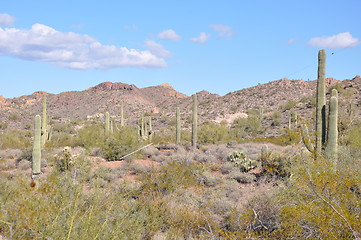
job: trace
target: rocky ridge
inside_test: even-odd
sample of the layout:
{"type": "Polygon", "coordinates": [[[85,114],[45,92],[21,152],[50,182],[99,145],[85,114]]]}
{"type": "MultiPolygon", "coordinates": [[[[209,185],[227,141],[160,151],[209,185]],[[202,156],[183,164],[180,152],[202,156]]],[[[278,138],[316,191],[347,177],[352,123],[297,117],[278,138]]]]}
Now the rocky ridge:
{"type": "MultiPolygon", "coordinates": [[[[105,82],[82,91],[74,91],[52,94],[39,91],[32,94],[10,99],[0,98],[0,122],[8,122],[9,128],[24,128],[26,124],[32,123],[33,115],[41,113],[41,104],[43,95],[47,94],[48,112],[51,117],[60,121],[70,121],[76,119],[92,119],[101,121],[104,112],[108,111],[117,121],[119,120],[120,106],[123,105],[128,124],[136,124],[142,111],[153,116],[155,128],[165,127],[175,116],[176,105],[180,107],[183,120],[187,122],[191,113],[192,98],[176,91],[171,85],[167,84],[143,88],[139,88],[131,84],[105,82]]],[[[251,110],[263,110],[265,118],[262,123],[268,128],[265,134],[269,136],[279,134],[283,126],[287,126],[289,116],[293,110],[304,119],[312,118],[312,100],[316,86],[316,81],[293,80],[283,79],[236,91],[223,96],[204,91],[198,92],[199,110],[199,122],[210,121],[218,122],[225,121],[230,124],[236,117],[247,117],[247,113],[251,110]],[[271,128],[274,113],[279,113],[280,127],[271,128]]],[[[326,88],[330,90],[331,86],[336,86],[340,91],[340,106],[351,102],[355,107],[355,115],[359,117],[360,113],[357,107],[360,103],[361,81],[360,76],[341,81],[331,78],[326,78],[326,88]]]]}

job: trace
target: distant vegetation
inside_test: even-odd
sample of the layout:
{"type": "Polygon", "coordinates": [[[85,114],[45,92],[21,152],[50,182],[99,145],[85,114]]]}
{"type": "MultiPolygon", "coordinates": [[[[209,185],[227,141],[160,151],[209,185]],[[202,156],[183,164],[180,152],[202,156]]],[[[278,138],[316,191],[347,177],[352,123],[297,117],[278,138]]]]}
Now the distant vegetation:
{"type": "MultiPolygon", "coordinates": [[[[245,110],[247,116],[235,118],[231,123],[208,121],[198,122],[197,96],[194,96],[189,114],[163,117],[161,121],[163,125],[155,130],[153,126],[154,115],[148,112],[142,114],[137,122],[124,124],[123,108],[119,111],[120,115],[118,122],[106,111],[100,119],[64,121],[51,120],[46,114],[37,117],[37,124],[24,130],[8,129],[8,121],[16,122],[20,119],[13,115],[0,125],[0,238],[9,239],[360,239],[361,232],[361,122],[354,118],[353,104],[339,101],[336,90],[330,89],[329,100],[326,101],[326,90],[322,89],[324,78],[322,74],[322,54],[320,50],[319,83],[314,99],[303,98],[300,102],[309,104],[313,115],[317,115],[316,119],[305,118],[296,113],[297,102],[291,100],[272,112],[259,108],[245,110]],[[265,132],[274,126],[281,127],[281,134],[274,136],[265,136],[265,132]],[[285,111],[289,114],[288,123],[280,117],[285,111]],[[41,173],[35,171],[35,167],[41,167],[41,173]],[[327,107],[329,115],[322,111],[327,107]]],[[[45,99],[42,112],[47,112],[45,99]]],[[[212,103],[205,101],[202,106],[212,103]]]]}

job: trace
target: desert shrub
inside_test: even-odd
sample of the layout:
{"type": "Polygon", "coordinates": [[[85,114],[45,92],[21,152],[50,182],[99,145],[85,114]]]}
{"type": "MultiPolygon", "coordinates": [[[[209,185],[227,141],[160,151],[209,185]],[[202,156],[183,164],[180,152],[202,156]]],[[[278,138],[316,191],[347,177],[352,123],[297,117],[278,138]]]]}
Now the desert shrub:
{"type": "Polygon", "coordinates": [[[95,124],[93,125],[87,126],[79,130],[77,135],[78,141],[79,139],[80,146],[84,147],[88,149],[98,147],[102,147],[105,141],[105,137],[104,126],[103,124],[95,124]]]}
{"type": "Polygon", "coordinates": [[[4,130],[8,127],[8,123],[4,122],[3,122],[1,123],[0,124],[0,130],[4,130]]]}
{"type": "Polygon", "coordinates": [[[267,194],[262,194],[259,196],[257,196],[249,201],[246,207],[247,210],[242,213],[239,220],[240,224],[239,227],[241,231],[244,231],[250,234],[249,236],[256,236],[262,238],[268,238],[273,239],[275,230],[279,229],[280,225],[280,218],[281,212],[280,207],[276,200],[274,196],[267,194]]]}
{"type": "Polygon", "coordinates": [[[16,168],[16,162],[12,159],[0,159],[0,169],[3,170],[8,170],[16,168]]]}
{"type": "Polygon", "coordinates": [[[357,239],[361,233],[360,211],[361,201],[360,193],[361,185],[361,175],[360,160],[351,156],[342,155],[344,158],[338,163],[335,169],[327,159],[318,158],[316,162],[312,159],[303,159],[294,163],[294,170],[288,186],[279,197],[282,202],[282,218],[280,231],[285,238],[336,239],[357,239]]]}
{"type": "Polygon", "coordinates": [[[281,106],[280,107],[279,109],[284,112],[285,111],[289,110],[293,108],[297,105],[297,102],[292,100],[288,100],[290,101],[287,101],[287,103],[281,106]]]}
{"type": "Polygon", "coordinates": [[[206,122],[202,124],[201,124],[198,129],[198,142],[201,144],[216,144],[225,143],[229,141],[230,141],[229,128],[224,123],[222,124],[218,124],[211,122],[206,122]]]}
{"type": "Polygon", "coordinates": [[[4,132],[0,133],[0,148],[5,149],[10,149],[8,148],[16,149],[20,149],[25,148],[31,146],[31,140],[32,134],[30,131],[24,130],[11,130],[4,132]]]}
{"type": "Polygon", "coordinates": [[[20,116],[14,113],[13,113],[9,115],[8,119],[11,121],[18,121],[20,117],[18,117],[20,116]]]}
{"type": "Polygon", "coordinates": [[[228,174],[232,172],[235,167],[231,162],[225,162],[220,165],[220,169],[221,173],[225,175],[226,174],[228,174]]]}
{"type": "Polygon", "coordinates": [[[201,177],[202,169],[198,163],[190,163],[184,162],[172,161],[158,169],[153,169],[149,172],[145,172],[139,175],[139,180],[141,180],[142,184],[140,191],[145,193],[152,194],[163,194],[165,195],[170,193],[181,187],[186,188],[199,184],[201,177]]]}
{"type": "Polygon", "coordinates": [[[31,161],[32,159],[32,157],[33,147],[27,147],[22,149],[21,148],[21,153],[17,160],[19,162],[21,160],[26,160],[31,161]]]}
{"type": "Polygon", "coordinates": [[[205,153],[208,155],[210,155],[214,156],[217,160],[227,161],[228,156],[229,156],[232,151],[232,149],[228,148],[226,145],[222,144],[220,145],[211,145],[206,148],[208,149],[205,149],[205,153]]]}
{"type": "Polygon", "coordinates": [[[75,147],[79,145],[79,144],[76,137],[68,133],[64,132],[65,133],[62,132],[58,133],[53,133],[52,139],[45,144],[45,147],[50,148],[66,147],[67,146],[71,147],[75,147]]]}
{"type": "Polygon", "coordinates": [[[19,161],[17,165],[18,168],[22,170],[26,170],[30,168],[31,168],[31,162],[29,160],[23,159],[19,161]]]}
{"type": "Polygon", "coordinates": [[[238,141],[243,137],[247,135],[254,136],[258,134],[263,133],[265,129],[262,126],[262,122],[259,116],[257,115],[249,115],[248,118],[239,118],[235,119],[231,126],[231,134],[232,138],[238,140],[238,141]]]}
{"type": "Polygon", "coordinates": [[[227,177],[228,178],[234,180],[238,181],[237,182],[246,184],[247,183],[251,183],[257,180],[255,175],[243,172],[240,172],[239,169],[233,169],[235,170],[231,171],[227,177]]]}
{"type": "Polygon", "coordinates": [[[351,126],[345,137],[345,139],[343,139],[344,144],[347,144],[353,150],[357,150],[361,149],[361,123],[359,122],[357,122],[357,123],[351,126]]]}
{"type": "Polygon", "coordinates": [[[202,173],[200,177],[200,182],[206,186],[209,187],[213,187],[221,183],[222,181],[221,179],[210,172],[208,171],[206,171],[202,173]]]}
{"type": "Polygon", "coordinates": [[[159,155],[160,153],[160,152],[157,148],[153,146],[150,146],[142,150],[142,152],[145,158],[148,158],[159,155]]]}
{"type": "Polygon", "coordinates": [[[291,174],[291,161],[285,155],[281,154],[264,154],[261,159],[262,173],[263,175],[272,177],[283,178],[289,177],[291,174]]]}
{"type": "Polygon", "coordinates": [[[104,156],[107,160],[112,161],[117,160],[129,153],[137,149],[140,145],[139,139],[135,129],[132,127],[124,127],[115,132],[109,136],[105,136],[104,126],[101,124],[97,124],[84,127],[78,132],[77,139],[79,145],[88,149],[95,148],[99,148],[103,149],[104,156]]]}

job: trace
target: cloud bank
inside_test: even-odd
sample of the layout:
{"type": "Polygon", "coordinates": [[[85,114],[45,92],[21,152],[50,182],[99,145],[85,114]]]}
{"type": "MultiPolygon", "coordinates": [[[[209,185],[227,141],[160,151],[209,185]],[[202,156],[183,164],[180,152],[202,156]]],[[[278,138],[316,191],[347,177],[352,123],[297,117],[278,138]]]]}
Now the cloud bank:
{"type": "Polygon", "coordinates": [[[210,34],[203,32],[201,32],[199,36],[195,38],[191,38],[191,41],[194,43],[204,44],[211,36],[210,34]]]}
{"type": "Polygon", "coordinates": [[[11,26],[15,20],[16,19],[8,14],[4,13],[5,14],[0,14],[0,26],[7,27],[11,26]]]}
{"type": "Polygon", "coordinates": [[[149,50],[149,51],[157,56],[164,58],[170,58],[172,57],[171,52],[167,50],[160,44],[152,40],[146,40],[145,42],[146,46],[149,50]]]}
{"type": "Polygon", "coordinates": [[[356,38],[352,37],[352,36],[349,32],[345,32],[343,33],[339,33],[339,34],[327,37],[315,37],[311,39],[308,43],[308,45],[317,47],[330,48],[345,48],[354,47],[360,44],[360,40],[356,38]]]}
{"type": "Polygon", "coordinates": [[[161,39],[173,41],[179,41],[181,38],[174,30],[170,29],[163,31],[156,36],[160,39],[161,39]]]}
{"type": "Polygon", "coordinates": [[[47,62],[62,67],[74,69],[107,69],[125,67],[160,68],[167,65],[164,59],[155,55],[148,50],[143,51],[135,49],[129,49],[125,47],[121,47],[110,45],[103,45],[91,36],[87,35],[83,35],[71,32],[64,33],[42,24],[34,24],[30,30],[24,30],[13,28],[0,28],[0,56],[11,56],[25,60],[47,62]]]}
{"type": "Polygon", "coordinates": [[[233,36],[234,34],[231,27],[229,26],[224,25],[220,24],[211,24],[210,27],[216,32],[217,32],[219,37],[224,38],[229,38],[233,36]]]}

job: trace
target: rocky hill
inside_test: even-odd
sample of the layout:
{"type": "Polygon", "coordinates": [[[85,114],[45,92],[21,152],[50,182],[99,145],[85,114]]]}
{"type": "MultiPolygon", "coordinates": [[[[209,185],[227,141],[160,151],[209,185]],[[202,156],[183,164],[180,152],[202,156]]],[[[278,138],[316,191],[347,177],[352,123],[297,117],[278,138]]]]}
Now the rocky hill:
{"type": "MultiPolygon", "coordinates": [[[[6,123],[7,128],[29,128],[32,124],[33,115],[41,113],[42,97],[47,94],[48,112],[52,119],[65,122],[77,119],[86,120],[103,120],[104,112],[108,111],[118,122],[121,104],[124,108],[127,124],[136,124],[142,111],[153,116],[155,129],[164,127],[174,119],[176,106],[180,107],[183,120],[185,122],[184,127],[188,127],[190,119],[192,98],[178,92],[168,84],[143,88],[123,83],[104,82],[98,85],[82,91],[75,91],[53,94],[42,92],[36,92],[30,95],[7,99],[0,97],[0,123],[6,123]]],[[[266,129],[265,136],[279,135],[284,127],[288,125],[288,120],[292,112],[296,112],[304,120],[313,118],[313,107],[315,103],[314,95],[316,87],[316,81],[312,81],[281,79],[230,93],[224,96],[202,91],[198,93],[199,109],[199,122],[207,121],[220,122],[224,121],[230,124],[238,117],[246,117],[252,113],[262,113],[262,124],[266,129]]],[[[355,118],[359,118],[360,112],[357,107],[360,103],[361,78],[357,76],[352,79],[348,79],[341,81],[330,78],[326,79],[326,88],[336,87],[340,93],[340,103],[341,109],[340,114],[346,114],[348,107],[352,105],[355,118]]]]}

